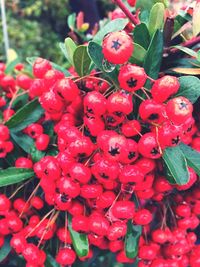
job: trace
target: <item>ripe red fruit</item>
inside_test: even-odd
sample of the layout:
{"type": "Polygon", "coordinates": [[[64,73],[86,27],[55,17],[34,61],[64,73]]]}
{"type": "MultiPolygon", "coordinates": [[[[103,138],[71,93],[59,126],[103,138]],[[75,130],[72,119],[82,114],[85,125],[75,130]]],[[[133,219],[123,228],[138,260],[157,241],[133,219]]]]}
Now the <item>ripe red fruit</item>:
{"type": "Polygon", "coordinates": [[[34,63],[33,66],[33,73],[36,78],[43,78],[46,72],[52,68],[50,62],[48,60],[41,58],[37,58],[34,63]]]}
{"type": "Polygon", "coordinates": [[[120,221],[118,221],[114,223],[109,227],[108,232],[107,238],[111,241],[117,240],[124,237],[125,236],[127,231],[127,227],[126,222],[120,221]]]}
{"type": "Polygon", "coordinates": [[[195,172],[192,168],[188,168],[189,174],[189,181],[184,185],[177,185],[176,188],[180,191],[186,190],[190,188],[195,183],[197,179],[197,176],[195,172]]]}
{"type": "Polygon", "coordinates": [[[68,78],[65,78],[58,80],[54,87],[54,89],[60,97],[64,99],[67,103],[70,102],[74,101],[79,94],[79,89],[76,84],[72,79],[68,78]]]}
{"type": "Polygon", "coordinates": [[[167,115],[171,121],[175,124],[179,125],[184,123],[192,114],[193,110],[193,106],[192,104],[187,98],[180,96],[181,97],[177,97],[170,100],[169,101],[166,106],[166,111],[167,115]]]}
{"type": "Polygon", "coordinates": [[[68,248],[63,248],[59,250],[57,256],[56,255],[56,260],[59,264],[64,265],[71,265],[75,262],[76,258],[76,254],[75,253],[72,249],[68,248]]]}
{"type": "Polygon", "coordinates": [[[152,99],[146,99],[148,100],[144,100],[140,105],[139,110],[139,114],[142,120],[146,121],[150,123],[154,123],[159,124],[163,123],[166,119],[166,114],[165,107],[163,104],[159,104],[157,103],[152,99]]]}
{"type": "Polygon", "coordinates": [[[130,36],[128,35],[123,31],[118,31],[120,32],[114,32],[110,33],[104,37],[103,42],[103,49],[102,51],[105,58],[107,60],[111,63],[116,64],[122,64],[128,61],[132,54],[133,50],[133,42],[130,36]]]}
{"type": "Polygon", "coordinates": [[[136,3],[137,0],[127,0],[127,3],[132,7],[134,7],[136,3]]]}
{"type": "Polygon", "coordinates": [[[142,209],[138,210],[135,214],[133,219],[135,224],[142,225],[146,225],[150,223],[152,221],[153,217],[150,211],[146,209],[142,209]]]}
{"type": "Polygon", "coordinates": [[[2,124],[0,124],[0,140],[3,141],[7,141],[9,139],[10,135],[8,127],[2,124]]]}
{"type": "Polygon", "coordinates": [[[153,98],[156,102],[161,103],[165,102],[170,96],[177,93],[180,86],[179,82],[177,78],[172,76],[167,75],[155,81],[151,90],[151,93],[153,98]]]}
{"type": "Polygon", "coordinates": [[[119,219],[132,219],[135,213],[135,204],[133,202],[125,200],[126,201],[116,201],[112,208],[112,212],[113,216],[119,219]]]}
{"type": "Polygon", "coordinates": [[[127,121],[122,125],[121,129],[123,134],[127,137],[131,137],[135,136],[139,134],[141,130],[141,126],[139,122],[140,121],[134,120],[129,120],[131,121],[127,121]]]}
{"type": "Polygon", "coordinates": [[[19,74],[16,78],[17,85],[22,88],[22,89],[27,90],[31,87],[32,81],[32,80],[28,75],[24,74],[19,74]]]}
{"type": "Polygon", "coordinates": [[[141,155],[148,158],[155,159],[160,158],[161,156],[160,151],[157,140],[156,139],[156,135],[153,133],[145,133],[140,139],[138,143],[138,150],[141,155]]]}
{"type": "Polygon", "coordinates": [[[107,105],[106,99],[101,93],[94,91],[87,93],[87,94],[84,99],[84,111],[87,116],[99,116],[103,115],[106,111],[106,103],[107,105]]]}
{"type": "Polygon", "coordinates": [[[119,81],[120,87],[127,91],[132,92],[139,90],[140,88],[144,86],[145,82],[146,82],[147,76],[143,68],[135,65],[130,64],[126,64],[120,68],[118,79],[119,81]]]}
{"type": "Polygon", "coordinates": [[[42,151],[46,150],[49,144],[50,140],[50,139],[49,135],[45,134],[42,134],[40,135],[36,138],[35,145],[37,149],[42,151]]]}
{"type": "Polygon", "coordinates": [[[109,223],[108,221],[103,215],[94,213],[95,214],[91,214],[89,218],[89,230],[93,233],[99,236],[107,236],[107,235],[109,228],[109,223]]]}
{"type": "Polygon", "coordinates": [[[32,160],[29,159],[24,157],[19,157],[15,162],[15,167],[20,168],[31,168],[33,167],[33,163],[32,160]]]}
{"type": "Polygon", "coordinates": [[[11,202],[10,201],[6,196],[7,195],[1,194],[0,197],[0,211],[8,211],[9,210],[11,206],[11,202]]]}

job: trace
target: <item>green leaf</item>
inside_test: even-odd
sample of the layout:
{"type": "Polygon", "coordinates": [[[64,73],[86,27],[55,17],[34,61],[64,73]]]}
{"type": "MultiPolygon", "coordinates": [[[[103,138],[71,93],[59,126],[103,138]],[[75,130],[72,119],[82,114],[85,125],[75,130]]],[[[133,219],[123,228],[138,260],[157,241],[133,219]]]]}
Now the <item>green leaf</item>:
{"type": "Polygon", "coordinates": [[[187,162],[185,157],[182,152],[179,146],[175,146],[177,147],[169,147],[165,149],[163,155],[163,159],[170,173],[178,185],[183,185],[187,183],[189,179],[189,175],[187,166],[187,162]]]}
{"type": "Polygon", "coordinates": [[[11,137],[19,147],[20,147],[28,154],[30,154],[32,147],[34,147],[34,140],[30,137],[28,135],[24,134],[21,132],[17,132],[15,133],[11,132],[11,137]]]}
{"type": "Polygon", "coordinates": [[[166,7],[169,5],[168,0],[137,0],[136,5],[136,9],[138,9],[138,8],[143,11],[144,10],[150,10],[155,3],[163,3],[165,6],[166,7]]]}
{"type": "Polygon", "coordinates": [[[20,63],[20,59],[18,57],[12,61],[11,62],[7,64],[5,72],[7,74],[13,73],[11,72],[13,71],[15,66],[19,63],[20,63]]]}
{"type": "Polygon", "coordinates": [[[45,267],[59,267],[60,265],[55,261],[54,257],[52,257],[49,253],[45,254],[47,255],[45,263],[45,267]]]}
{"type": "Polygon", "coordinates": [[[189,55],[192,57],[198,58],[197,57],[197,52],[196,52],[193,50],[189,48],[180,46],[178,45],[172,47],[176,48],[189,55]]]}
{"type": "Polygon", "coordinates": [[[138,225],[137,226],[132,224],[131,220],[129,220],[127,224],[127,233],[125,239],[125,249],[126,255],[127,257],[132,259],[136,257],[138,253],[138,247],[139,239],[141,235],[142,231],[142,227],[138,225]]]}
{"type": "Polygon", "coordinates": [[[144,59],[146,55],[146,51],[147,52],[143,47],[136,43],[134,43],[134,50],[132,55],[130,59],[130,62],[136,64],[141,65],[139,64],[143,63],[144,59]]]}
{"type": "Polygon", "coordinates": [[[197,101],[197,100],[200,96],[200,79],[196,78],[198,77],[190,76],[183,76],[179,78],[180,88],[176,96],[183,96],[187,98],[193,103],[197,101]]]}
{"type": "Polygon", "coordinates": [[[11,167],[6,169],[0,170],[0,187],[1,187],[17,183],[21,182],[30,178],[34,176],[34,173],[32,169],[24,168],[19,168],[11,167]]]}
{"type": "Polygon", "coordinates": [[[136,25],[136,27],[134,29],[133,33],[133,37],[134,43],[136,43],[143,47],[144,49],[148,49],[148,47],[150,43],[150,35],[147,27],[145,23],[143,23],[136,25]]]}
{"type": "Polygon", "coordinates": [[[35,146],[35,145],[31,147],[30,151],[31,157],[34,163],[39,161],[39,160],[45,156],[45,152],[43,151],[38,150],[35,146]]]}
{"type": "MultiPolygon", "coordinates": [[[[18,110],[20,108],[25,105],[28,101],[28,96],[29,98],[28,94],[23,94],[25,95],[22,95],[16,98],[13,102],[12,107],[18,110]]],[[[19,92],[20,93],[24,92],[24,91],[20,89],[19,92]]]]}
{"type": "Polygon", "coordinates": [[[1,247],[0,252],[0,262],[1,262],[6,259],[9,254],[11,250],[10,242],[10,238],[5,238],[5,241],[3,247],[1,247]]]}
{"type": "Polygon", "coordinates": [[[59,42],[59,46],[63,54],[68,61],[68,55],[65,44],[61,42],[59,42]]]}
{"type": "Polygon", "coordinates": [[[21,130],[25,128],[30,124],[37,121],[43,115],[44,111],[37,99],[34,99],[16,112],[6,123],[6,124],[12,132],[20,131],[21,130]]]}
{"type": "Polygon", "coordinates": [[[194,169],[194,170],[200,177],[200,153],[197,151],[193,149],[189,146],[188,146],[183,143],[181,143],[180,146],[180,148],[185,157],[187,161],[188,166],[189,166],[194,169]]]}
{"type": "Polygon", "coordinates": [[[69,28],[73,31],[75,28],[76,17],[76,13],[73,13],[69,15],[67,21],[69,28]]]}
{"type": "MultiPolygon", "coordinates": [[[[55,63],[50,61],[50,62],[54,69],[61,71],[66,77],[71,76],[71,75],[65,68],[60,66],[55,63]]],[[[34,65],[33,64],[38,57],[27,57],[26,60],[30,65],[34,65]]]]}
{"type": "Polygon", "coordinates": [[[105,35],[111,32],[119,31],[124,29],[128,22],[128,19],[120,18],[118,19],[116,19],[109,22],[103,27],[102,27],[98,33],[94,36],[93,41],[97,43],[101,43],[105,35]]]}
{"type": "Polygon", "coordinates": [[[99,70],[103,71],[106,76],[111,79],[113,83],[117,86],[118,84],[118,75],[116,71],[117,70],[114,70],[110,72],[106,72],[104,67],[103,66],[104,57],[102,51],[102,47],[98,44],[92,41],[88,43],[88,53],[91,59],[99,70]]]}
{"type": "Polygon", "coordinates": [[[77,46],[73,40],[69,37],[65,39],[65,46],[66,50],[67,58],[71,65],[74,66],[73,57],[75,51],[77,47],[77,46]]]}
{"type": "Polygon", "coordinates": [[[197,54],[197,59],[199,63],[200,61],[200,51],[198,51],[197,54]]]}
{"type": "Polygon", "coordinates": [[[89,251],[89,245],[88,238],[86,234],[79,233],[73,230],[71,224],[71,218],[70,214],[68,220],[69,224],[69,228],[70,234],[72,240],[73,246],[78,256],[81,257],[87,256],[89,251]]]}
{"type": "Polygon", "coordinates": [[[157,30],[154,35],[149,46],[144,62],[144,64],[143,66],[148,76],[149,76],[154,79],[157,79],[161,64],[162,60],[163,50],[163,33],[162,35],[161,31],[157,30]]]}
{"type": "Polygon", "coordinates": [[[86,75],[89,74],[90,64],[91,64],[91,60],[89,56],[87,51],[87,47],[83,45],[79,46],[78,46],[75,51],[73,57],[74,66],[76,71],[81,77],[86,75]]]}
{"type": "Polygon", "coordinates": [[[152,8],[150,12],[149,23],[149,32],[151,36],[157,31],[155,30],[161,30],[163,28],[164,20],[164,16],[165,8],[163,4],[161,3],[156,3],[152,8]]]}

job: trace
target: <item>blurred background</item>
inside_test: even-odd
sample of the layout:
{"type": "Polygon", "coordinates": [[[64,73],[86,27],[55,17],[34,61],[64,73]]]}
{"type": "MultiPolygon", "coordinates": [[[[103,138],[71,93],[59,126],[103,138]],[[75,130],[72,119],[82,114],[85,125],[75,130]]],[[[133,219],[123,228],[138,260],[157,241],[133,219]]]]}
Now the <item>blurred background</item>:
{"type": "MultiPolygon", "coordinates": [[[[90,22],[91,28],[95,22],[104,17],[109,10],[113,10],[114,7],[110,0],[41,0],[5,0],[6,10],[6,14],[10,47],[16,50],[20,57],[24,59],[29,56],[42,56],[56,62],[56,63],[61,64],[64,59],[62,53],[58,47],[58,42],[63,41],[66,37],[68,35],[69,29],[67,25],[67,19],[69,15],[74,12],[78,13],[79,11],[83,10],[85,14],[85,21],[90,22]]],[[[0,25],[0,60],[4,60],[5,56],[3,40],[2,25],[0,25]]]]}

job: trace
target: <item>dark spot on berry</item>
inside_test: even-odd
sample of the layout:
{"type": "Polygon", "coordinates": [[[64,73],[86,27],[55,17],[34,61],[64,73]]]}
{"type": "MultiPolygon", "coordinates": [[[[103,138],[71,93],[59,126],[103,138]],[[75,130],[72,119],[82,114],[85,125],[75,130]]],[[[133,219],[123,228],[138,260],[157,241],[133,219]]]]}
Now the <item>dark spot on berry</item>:
{"type": "Polygon", "coordinates": [[[4,153],[5,149],[4,148],[0,148],[0,153],[4,153]]]}
{"type": "Polygon", "coordinates": [[[48,175],[49,173],[47,169],[44,170],[45,175],[48,175]]]}
{"type": "Polygon", "coordinates": [[[113,40],[112,43],[113,43],[111,48],[113,48],[117,51],[121,46],[121,42],[120,44],[119,40],[113,40]]]}
{"type": "Polygon", "coordinates": [[[120,154],[119,149],[119,147],[114,148],[110,147],[112,148],[108,151],[112,156],[114,156],[118,154],[120,154]]]}
{"type": "Polygon", "coordinates": [[[136,80],[132,77],[126,81],[127,85],[131,88],[135,87],[137,83],[137,80],[136,80]]]}
{"type": "Polygon", "coordinates": [[[111,116],[107,116],[106,121],[109,123],[114,123],[115,121],[115,119],[111,116]]]}
{"type": "Polygon", "coordinates": [[[156,147],[152,149],[151,152],[152,155],[156,155],[160,153],[159,152],[158,147],[157,149],[156,147]]]}
{"type": "Polygon", "coordinates": [[[87,106],[86,109],[88,113],[92,113],[93,115],[93,110],[87,106]]]}
{"type": "Polygon", "coordinates": [[[119,117],[122,117],[123,115],[123,113],[121,112],[117,112],[119,111],[113,113],[119,117]]]}
{"type": "Polygon", "coordinates": [[[69,199],[67,195],[66,194],[62,194],[61,197],[61,201],[64,203],[68,202],[68,198],[69,199]]]}
{"type": "Polygon", "coordinates": [[[133,159],[136,155],[136,153],[132,151],[133,152],[129,152],[128,157],[129,160],[133,159]]]}
{"type": "Polygon", "coordinates": [[[173,144],[177,145],[180,141],[180,136],[176,136],[178,137],[172,139],[172,144],[173,144]]]}
{"type": "Polygon", "coordinates": [[[158,119],[159,117],[160,116],[156,113],[151,114],[148,118],[150,121],[153,121],[158,119]]]}
{"type": "Polygon", "coordinates": [[[33,131],[30,132],[30,133],[33,138],[35,136],[35,132],[33,131]]]}
{"type": "Polygon", "coordinates": [[[192,130],[193,126],[191,125],[187,130],[187,132],[190,132],[192,130]]]}
{"type": "Polygon", "coordinates": [[[181,111],[183,109],[187,110],[188,106],[188,104],[184,102],[180,102],[182,103],[179,103],[179,107],[181,111]]]}
{"type": "Polygon", "coordinates": [[[108,179],[110,177],[104,173],[101,173],[100,176],[105,179],[108,179]]]}

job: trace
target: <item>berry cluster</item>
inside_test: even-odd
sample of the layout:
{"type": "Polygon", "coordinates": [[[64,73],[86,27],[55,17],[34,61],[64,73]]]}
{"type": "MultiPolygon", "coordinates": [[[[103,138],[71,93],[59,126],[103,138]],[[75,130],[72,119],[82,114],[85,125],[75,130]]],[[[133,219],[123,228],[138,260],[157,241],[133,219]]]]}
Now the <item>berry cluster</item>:
{"type": "MultiPolygon", "coordinates": [[[[30,155],[18,158],[15,162],[15,167],[33,169],[38,183],[27,200],[14,195],[9,198],[4,194],[0,194],[0,245],[3,245],[5,236],[12,235],[10,244],[17,254],[22,255],[27,262],[26,267],[43,267],[47,255],[39,247],[54,238],[58,238],[60,245],[55,259],[61,266],[72,265],[77,257],[70,230],[86,235],[89,241],[89,254],[78,258],[83,261],[93,257],[93,246],[116,253],[117,262],[132,263],[137,259],[129,259],[125,251],[125,239],[128,229],[128,223],[142,228],[142,234],[139,239],[138,251],[139,267],[195,267],[200,261],[200,249],[196,244],[197,236],[194,230],[199,226],[200,210],[200,186],[197,175],[193,169],[189,168],[189,182],[184,185],[169,184],[165,176],[165,167],[161,158],[166,148],[176,146],[182,142],[200,150],[200,140],[197,122],[193,117],[193,105],[188,99],[178,94],[180,85],[176,77],[166,75],[154,80],[147,75],[142,67],[128,63],[134,49],[131,37],[124,30],[106,35],[103,41],[103,55],[110,64],[120,64],[118,71],[118,86],[113,87],[98,70],[93,70],[89,76],[78,77],[74,70],[70,70],[73,76],[67,77],[60,71],[54,68],[47,59],[37,58],[33,65],[34,79],[20,72],[24,68],[20,64],[15,68],[19,72],[16,79],[4,73],[4,66],[0,66],[0,83],[5,96],[0,98],[0,107],[4,109],[4,121],[8,120],[14,113],[10,105],[6,105],[5,99],[12,99],[21,87],[31,100],[37,97],[45,113],[42,118],[23,129],[23,133],[34,139],[37,150],[46,151],[51,142],[49,134],[44,133],[43,123],[50,120],[54,122],[54,133],[53,144],[57,149],[57,156],[45,155],[35,164],[30,155]],[[151,84],[151,90],[144,87],[147,81],[151,84]]],[[[0,127],[0,157],[5,158],[7,153],[13,150],[13,146],[9,139],[9,130],[3,123],[0,127]]],[[[133,6],[136,1],[129,1],[133,6]]]]}

